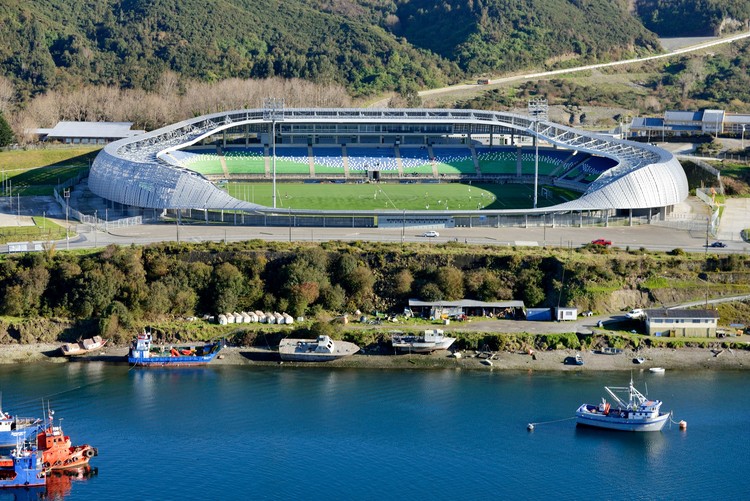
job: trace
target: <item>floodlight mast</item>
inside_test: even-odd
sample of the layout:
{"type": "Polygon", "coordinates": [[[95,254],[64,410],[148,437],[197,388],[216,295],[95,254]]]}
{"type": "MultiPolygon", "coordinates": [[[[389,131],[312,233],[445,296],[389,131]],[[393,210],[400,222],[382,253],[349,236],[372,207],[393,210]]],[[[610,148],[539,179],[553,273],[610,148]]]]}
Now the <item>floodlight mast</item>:
{"type": "Polygon", "coordinates": [[[263,101],[263,116],[265,121],[271,121],[272,125],[272,191],[273,208],[277,208],[276,174],[276,151],[275,128],[276,121],[283,121],[284,117],[284,110],[285,104],[283,98],[265,98],[263,101]]]}
{"type": "Polygon", "coordinates": [[[538,196],[538,158],[539,160],[538,146],[539,120],[548,120],[548,102],[546,98],[538,97],[528,100],[528,114],[534,118],[534,125],[535,135],[534,139],[535,147],[535,168],[534,185],[533,208],[537,208],[538,196]]]}

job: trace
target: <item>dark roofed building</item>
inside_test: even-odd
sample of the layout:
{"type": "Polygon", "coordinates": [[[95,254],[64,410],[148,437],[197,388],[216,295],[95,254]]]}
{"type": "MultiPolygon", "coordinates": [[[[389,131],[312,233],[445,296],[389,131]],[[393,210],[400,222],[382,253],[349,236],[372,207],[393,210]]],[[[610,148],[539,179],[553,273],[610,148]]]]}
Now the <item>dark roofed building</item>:
{"type": "Polygon", "coordinates": [[[648,335],[675,337],[716,337],[716,332],[719,316],[717,310],[695,309],[660,309],[646,309],[646,329],[648,335]]]}
{"type": "Polygon", "coordinates": [[[490,316],[502,318],[517,318],[523,316],[524,306],[523,301],[509,301],[487,302],[482,301],[465,299],[456,301],[422,301],[414,299],[409,299],[409,308],[417,315],[432,318],[443,318],[441,317],[454,318],[461,315],[472,316],[490,316]]]}

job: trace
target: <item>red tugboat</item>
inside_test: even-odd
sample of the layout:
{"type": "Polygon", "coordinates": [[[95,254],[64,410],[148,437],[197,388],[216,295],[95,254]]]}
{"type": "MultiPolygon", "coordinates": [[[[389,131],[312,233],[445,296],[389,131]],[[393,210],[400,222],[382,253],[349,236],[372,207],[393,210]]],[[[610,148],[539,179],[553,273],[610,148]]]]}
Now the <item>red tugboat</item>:
{"type": "Polygon", "coordinates": [[[49,468],[53,470],[59,470],[76,468],[86,465],[91,458],[98,455],[98,450],[88,444],[77,446],[72,446],[70,437],[64,434],[61,426],[54,426],[53,417],[54,411],[49,410],[49,421],[44,428],[37,436],[37,449],[43,453],[43,464],[45,468],[49,468]]]}

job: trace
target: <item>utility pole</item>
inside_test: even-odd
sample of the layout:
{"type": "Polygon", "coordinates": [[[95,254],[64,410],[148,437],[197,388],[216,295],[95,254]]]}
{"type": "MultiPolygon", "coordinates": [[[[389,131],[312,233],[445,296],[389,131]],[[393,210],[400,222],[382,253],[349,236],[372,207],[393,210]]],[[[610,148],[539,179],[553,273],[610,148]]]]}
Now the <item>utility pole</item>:
{"type": "Polygon", "coordinates": [[[539,120],[548,120],[548,102],[546,98],[536,97],[528,101],[528,113],[534,120],[535,165],[534,188],[533,204],[533,208],[537,208],[538,196],[538,166],[539,156],[538,147],[539,139],[538,135],[539,131],[539,120]]]}
{"type": "Polygon", "coordinates": [[[265,121],[270,121],[272,125],[272,187],[273,191],[272,196],[273,204],[273,208],[277,208],[276,179],[276,136],[275,132],[276,122],[284,120],[284,98],[265,98],[263,101],[263,117],[265,121]]]}
{"type": "Polygon", "coordinates": [[[66,250],[69,250],[69,204],[70,192],[70,188],[64,188],[64,197],[66,201],[66,250]]]}

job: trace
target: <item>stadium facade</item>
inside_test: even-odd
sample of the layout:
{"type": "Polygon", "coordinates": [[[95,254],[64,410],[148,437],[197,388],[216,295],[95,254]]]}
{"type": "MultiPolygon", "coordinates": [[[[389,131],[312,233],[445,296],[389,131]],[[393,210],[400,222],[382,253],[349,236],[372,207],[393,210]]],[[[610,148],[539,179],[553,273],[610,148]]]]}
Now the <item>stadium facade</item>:
{"type": "MultiPolygon", "coordinates": [[[[90,190],[100,197],[132,209],[152,209],[156,211],[203,211],[207,216],[210,211],[232,211],[242,213],[245,224],[374,226],[401,221],[408,216],[410,221],[431,220],[439,225],[466,225],[500,225],[509,220],[551,215],[575,224],[586,214],[604,218],[625,212],[661,218],[688,196],[688,183],[682,167],[672,154],[656,146],[609,137],[518,114],[488,111],[442,109],[247,109],[201,116],[108,144],[93,162],[88,181],[90,190]],[[610,160],[609,165],[584,187],[578,186],[580,197],[557,205],[525,209],[436,211],[362,210],[333,211],[276,209],[236,199],[220,188],[209,178],[182,165],[175,155],[185,148],[199,144],[226,145],[227,135],[247,144],[252,139],[268,148],[269,144],[302,144],[306,146],[355,143],[400,145],[408,143],[447,144],[458,141],[465,144],[478,143],[481,136],[491,144],[500,137],[511,137],[511,145],[523,138],[546,143],[564,151],[579,152],[610,160]]],[[[488,182],[534,182],[527,176],[483,176],[478,172],[475,178],[488,182]]],[[[563,186],[575,184],[563,179],[545,178],[543,183],[563,186]]]]}

